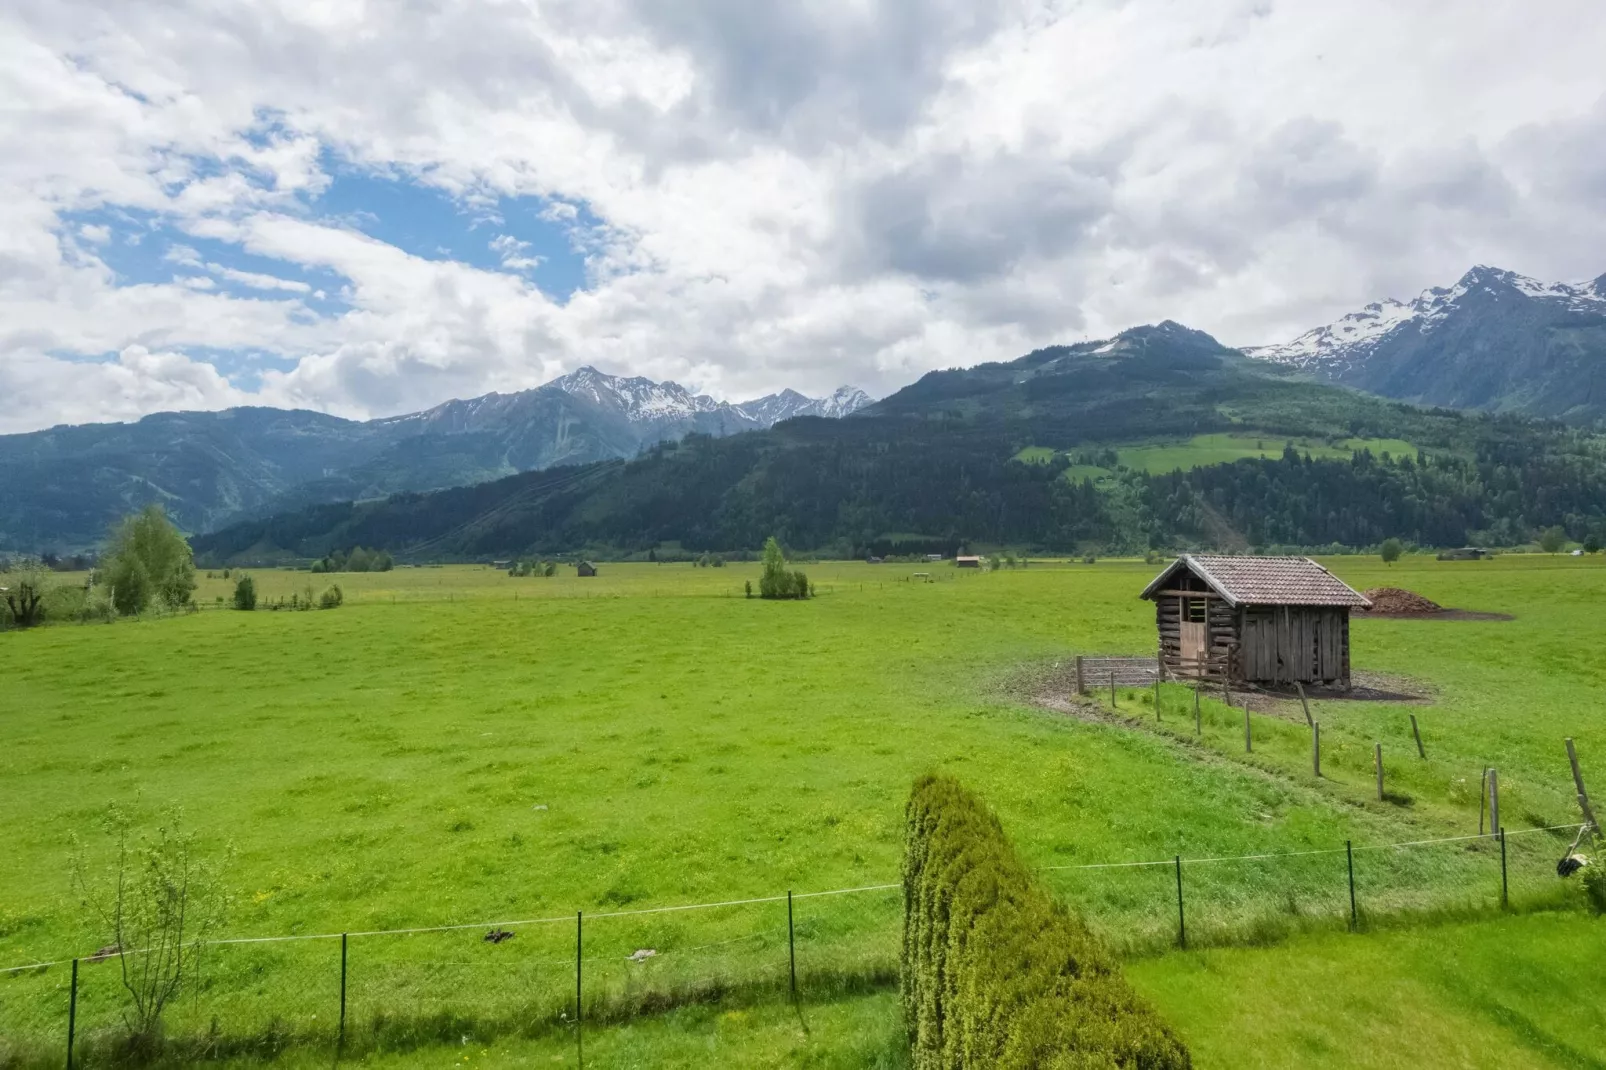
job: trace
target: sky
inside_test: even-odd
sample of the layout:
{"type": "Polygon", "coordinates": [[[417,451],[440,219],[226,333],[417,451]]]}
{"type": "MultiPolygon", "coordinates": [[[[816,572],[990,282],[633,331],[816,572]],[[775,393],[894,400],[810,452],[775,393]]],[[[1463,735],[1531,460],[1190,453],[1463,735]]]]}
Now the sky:
{"type": "Polygon", "coordinates": [[[816,396],[848,382],[880,396],[933,369],[997,360],[1170,317],[1236,346],[1280,342],[1381,297],[1409,298],[1482,262],[1558,282],[1606,273],[1606,23],[1595,0],[1524,4],[1415,1],[798,0],[780,5],[738,0],[232,0],[9,0],[0,14],[0,433],[242,403],[311,408],[360,419],[414,411],[451,398],[528,388],[583,365],[677,382],[734,401],[790,386],[816,396]]]}

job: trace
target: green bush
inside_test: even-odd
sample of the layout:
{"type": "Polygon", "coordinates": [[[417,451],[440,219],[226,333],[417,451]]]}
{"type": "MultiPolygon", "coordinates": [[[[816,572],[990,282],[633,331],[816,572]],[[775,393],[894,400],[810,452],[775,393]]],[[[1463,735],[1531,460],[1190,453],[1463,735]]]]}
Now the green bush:
{"type": "Polygon", "coordinates": [[[242,574],[236,582],[233,597],[233,605],[236,610],[251,611],[256,608],[257,597],[254,579],[248,574],[242,574]]]}
{"type": "Polygon", "coordinates": [[[333,584],[323,591],[319,598],[318,604],[320,609],[331,609],[340,607],[343,603],[343,592],[338,584],[333,584]]]}
{"type": "Polygon", "coordinates": [[[1606,867],[1597,861],[1585,867],[1582,880],[1586,896],[1593,911],[1597,914],[1606,915],[1606,867]]]}
{"type": "Polygon", "coordinates": [[[766,541],[763,553],[763,566],[760,579],[760,597],[766,599],[807,599],[813,592],[803,571],[787,571],[783,553],[776,538],[772,537],[766,541]]]}
{"type": "Polygon", "coordinates": [[[904,1013],[915,1070],[983,1066],[1008,1070],[1032,1068],[1135,1068],[1167,1070],[1192,1066],[1189,1054],[1178,1038],[1128,986],[1117,963],[1080,920],[1052,898],[1032,878],[1005,837],[997,817],[953,778],[928,776],[917,781],[908,804],[904,872],[905,913],[901,970],[904,1013]]]}

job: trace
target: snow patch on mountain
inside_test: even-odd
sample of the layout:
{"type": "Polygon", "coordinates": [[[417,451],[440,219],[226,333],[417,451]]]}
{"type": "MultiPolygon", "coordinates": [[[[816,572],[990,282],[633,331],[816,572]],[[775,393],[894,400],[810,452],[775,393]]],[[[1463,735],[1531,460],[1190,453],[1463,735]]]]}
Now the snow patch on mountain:
{"type": "Polygon", "coordinates": [[[641,377],[614,377],[588,366],[554,380],[538,389],[556,389],[623,413],[633,421],[661,421],[692,418],[700,414],[713,414],[733,420],[735,430],[741,430],[744,423],[756,428],[766,428],[784,420],[807,415],[831,417],[845,416],[871,403],[869,396],[855,387],[843,386],[825,398],[812,398],[791,389],[742,403],[723,402],[706,395],[693,393],[671,381],[660,383],[641,377]]]}
{"type": "Polygon", "coordinates": [[[1378,346],[1398,333],[1412,330],[1426,335],[1466,306],[1468,299],[1536,301],[1578,312],[1606,310],[1606,276],[1584,283],[1543,283],[1517,273],[1480,264],[1466,273],[1452,288],[1428,288],[1408,304],[1392,299],[1375,302],[1328,325],[1315,328],[1286,343],[1243,349],[1250,356],[1305,369],[1336,373],[1363,362],[1378,346]]]}

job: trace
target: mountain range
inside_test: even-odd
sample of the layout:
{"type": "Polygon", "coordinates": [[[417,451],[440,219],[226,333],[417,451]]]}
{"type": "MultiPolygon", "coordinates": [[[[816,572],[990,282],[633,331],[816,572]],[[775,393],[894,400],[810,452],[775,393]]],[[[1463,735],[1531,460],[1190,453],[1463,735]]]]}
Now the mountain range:
{"type": "MultiPolygon", "coordinates": [[[[1017,538],[1039,545],[1138,545],[1161,532],[1228,545],[1273,539],[1292,544],[1364,541],[1375,527],[1423,539],[1519,539],[1566,494],[1552,494],[1543,509],[1512,499],[1491,512],[1478,502],[1487,473],[1429,487],[1416,474],[1409,494],[1459,494],[1456,513],[1398,528],[1416,500],[1368,499],[1384,515],[1360,521],[1339,514],[1319,486],[1289,490],[1303,505],[1265,503],[1265,509],[1323,510],[1324,520],[1277,526],[1194,493],[1204,484],[1239,478],[1231,459],[1262,460],[1265,443],[1296,442],[1322,464],[1345,460],[1369,442],[1445,464],[1498,464],[1588,486],[1606,453],[1594,430],[1606,417],[1606,276],[1581,285],[1549,284],[1481,265],[1450,287],[1429,289],[1410,302],[1383,300],[1284,344],[1239,351],[1171,321],[1123,332],[1114,338],[1038,350],[1014,361],[930,373],[877,404],[848,386],[823,399],[786,391],[735,405],[675,385],[583,368],[532,390],[453,401],[410,415],[357,423],[313,412],[244,408],[215,413],[161,413],[131,424],[66,427],[0,438],[0,549],[71,550],[95,545],[115,518],[149,501],[160,501],[189,532],[218,532],[221,555],[323,553],[345,537],[305,510],[345,501],[374,524],[392,550],[457,555],[582,545],[622,549],[666,541],[710,548],[755,544],[771,531],[789,531],[801,546],[880,547],[893,532],[948,545],[966,537],[1017,538]],[[1143,444],[1184,447],[1184,520],[1134,496],[1154,494],[1163,480],[1134,483],[1120,471],[1149,468],[1121,453],[1143,444]],[[1021,450],[1092,482],[1075,515],[1051,516],[1067,492],[1022,479],[1021,450]],[[473,511],[489,501],[500,520],[486,529],[473,511]],[[425,526],[414,533],[392,522],[404,513],[425,526]],[[291,526],[253,529],[251,523],[272,516],[291,526]],[[1533,423],[1533,416],[1563,421],[1577,431],[1533,423]],[[1458,410],[1483,411],[1498,419],[1470,420],[1458,410]],[[469,488],[419,499],[417,491],[469,488]],[[398,494],[395,512],[376,500],[398,494]]],[[[1593,524],[1594,499],[1585,494],[1556,523],[1593,524]]]]}
{"type": "Polygon", "coordinates": [[[1201,332],[1167,321],[1100,341],[1041,349],[1011,361],[932,373],[844,421],[794,420],[748,434],[663,441],[632,460],[557,467],[472,486],[366,502],[326,504],[238,524],[192,540],[200,559],[215,564],[271,563],[311,558],[354,545],[385,547],[403,560],[478,559],[565,553],[628,554],[675,547],[693,552],[750,550],[772,534],[794,549],[834,555],[953,552],[961,546],[1012,546],[1052,552],[1192,547],[1255,548],[1374,545],[1390,534],[1423,545],[1520,543],[1539,528],[1563,524],[1576,539],[1606,523],[1606,456],[1596,435],[1519,417],[1420,408],[1329,384],[1277,363],[1250,358],[1201,332]]]}
{"type": "Polygon", "coordinates": [[[1606,275],[1583,284],[1543,283],[1511,271],[1477,265],[1451,287],[1428,289],[1411,301],[1383,300],[1305,333],[1288,343],[1247,349],[1251,356],[1297,368],[1323,379],[1418,404],[1522,414],[1596,425],[1606,416],[1606,275]]]}
{"type": "Polygon", "coordinates": [[[321,503],[484,482],[522,471],[632,457],[654,443],[695,433],[719,436],[760,429],[797,417],[841,417],[871,402],[864,392],[847,386],[824,398],[809,398],[791,389],[736,405],[691,392],[672,382],[614,376],[586,367],[531,390],[450,401],[420,413],[355,422],[315,412],[248,407],[217,412],[157,413],[133,423],[62,426],[31,433],[0,436],[0,549],[70,551],[97,545],[116,518],[151,501],[161,502],[182,528],[201,532],[246,517],[321,503]]]}

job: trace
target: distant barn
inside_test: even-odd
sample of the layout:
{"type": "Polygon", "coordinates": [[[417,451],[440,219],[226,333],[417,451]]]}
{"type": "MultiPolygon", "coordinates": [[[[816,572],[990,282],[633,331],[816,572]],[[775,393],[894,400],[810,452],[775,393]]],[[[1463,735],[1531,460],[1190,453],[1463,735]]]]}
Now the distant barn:
{"type": "Polygon", "coordinates": [[[1350,685],[1349,634],[1350,610],[1371,606],[1369,601],[1314,561],[1299,557],[1183,555],[1158,575],[1140,595],[1155,602],[1161,664],[1168,674],[1183,677],[1224,678],[1233,683],[1258,685],[1321,684],[1347,689],[1350,685]]]}
{"type": "Polygon", "coordinates": [[[978,556],[962,555],[955,558],[955,566],[961,568],[980,568],[982,559],[978,556]]]}
{"type": "Polygon", "coordinates": [[[576,564],[577,572],[578,577],[592,577],[597,575],[597,570],[595,566],[588,561],[581,561],[576,564]]]}

